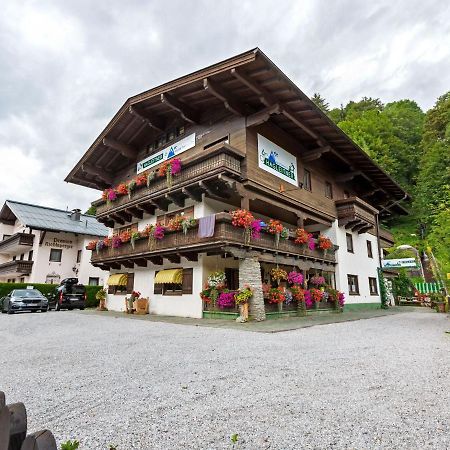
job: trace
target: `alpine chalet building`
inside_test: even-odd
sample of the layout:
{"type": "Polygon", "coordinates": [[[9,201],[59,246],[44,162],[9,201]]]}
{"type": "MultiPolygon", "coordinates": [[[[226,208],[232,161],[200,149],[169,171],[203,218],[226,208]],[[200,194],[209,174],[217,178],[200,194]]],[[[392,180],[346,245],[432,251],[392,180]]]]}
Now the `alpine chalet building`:
{"type": "MultiPolygon", "coordinates": [[[[257,319],[280,314],[281,309],[267,301],[267,292],[273,284],[274,269],[301,272],[305,284],[314,277],[323,277],[328,285],[345,293],[347,307],[363,304],[380,305],[379,286],[377,276],[381,249],[392,244],[392,236],[379,228],[380,219],[385,215],[406,213],[399,203],[408,195],[257,48],[129,98],[67,176],[66,181],[103,191],[93,203],[97,209],[97,220],[111,228],[109,239],[90,245],[93,265],[110,272],[107,305],[109,309],[124,310],[124,297],[133,290],[150,299],[150,313],[201,318],[235,313],[232,307],[219,310],[205,300],[204,285],[213,274],[225,273],[227,287],[232,291],[249,283],[254,290],[249,314],[257,319]],[[232,215],[239,210],[242,216],[232,215]]],[[[283,315],[293,310],[286,305],[283,315]]]]}

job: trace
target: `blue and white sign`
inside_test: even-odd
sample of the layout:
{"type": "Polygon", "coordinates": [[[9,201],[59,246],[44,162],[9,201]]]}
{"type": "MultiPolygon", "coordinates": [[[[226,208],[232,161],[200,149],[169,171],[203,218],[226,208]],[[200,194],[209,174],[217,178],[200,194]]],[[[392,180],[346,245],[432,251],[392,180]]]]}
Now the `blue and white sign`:
{"type": "Polygon", "coordinates": [[[195,146],[195,132],[168,147],[152,155],[137,163],[137,174],[149,169],[165,161],[174,157],[195,146]]]}
{"type": "Polygon", "coordinates": [[[297,165],[297,160],[295,156],[286,151],[263,136],[259,134],[257,135],[258,141],[258,163],[260,168],[278,177],[291,184],[298,186],[297,165]]]}
{"type": "Polygon", "coordinates": [[[417,263],[415,259],[416,258],[404,258],[400,259],[386,259],[382,260],[382,267],[385,268],[414,268],[418,267],[417,263]]]}

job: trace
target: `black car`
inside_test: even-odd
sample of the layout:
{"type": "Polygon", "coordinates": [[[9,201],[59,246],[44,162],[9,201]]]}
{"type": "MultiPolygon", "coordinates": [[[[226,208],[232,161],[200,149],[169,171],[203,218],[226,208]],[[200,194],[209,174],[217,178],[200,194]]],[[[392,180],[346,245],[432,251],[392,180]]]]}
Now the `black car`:
{"type": "Polygon", "coordinates": [[[2,313],[12,314],[21,311],[39,311],[46,312],[48,309],[48,300],[38,289],[15,289],[2,299],[2,313]]]}
{"type": "Polygon", "coordinates": [[[61,281],[60,285],[56,287],[54,292],[48,295],[49,305],[49,309],[54,309],[58,311],[62,309],[69,309],[67,310],[78,309],[82,310],[85,308],[86,296],[86,289],[83,284],[79,284],[77,278],[68,278],[61,281]]]}

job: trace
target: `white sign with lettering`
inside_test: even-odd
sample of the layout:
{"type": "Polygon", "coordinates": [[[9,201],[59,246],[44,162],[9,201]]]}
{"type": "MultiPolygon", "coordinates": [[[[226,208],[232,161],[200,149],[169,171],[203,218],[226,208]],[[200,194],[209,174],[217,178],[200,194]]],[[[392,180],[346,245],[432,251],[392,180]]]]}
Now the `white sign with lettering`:
{"type": "Polygon", "coordinates": [[[417,267],[417,263],[415,259],[416,258],[404,258],[400,259],[388,259],[382,260],[382,267],[385,268],[406,268],[417,267]]]}
{"type": "Polygon", "coordinates": [[[298,186],[297,163],[296,157],[282,148],[272,142],[258,133],[258,162],[260,168],[278,177],[291,184],[298,186]]]}
{"type": "Polygon", "coordinates": [[[195,133],[190,135],[154,154],[149,156],[143,160],[137,163],[137,174],[149,169],[169,159],[174,157],[195,146],[195,133]]]}

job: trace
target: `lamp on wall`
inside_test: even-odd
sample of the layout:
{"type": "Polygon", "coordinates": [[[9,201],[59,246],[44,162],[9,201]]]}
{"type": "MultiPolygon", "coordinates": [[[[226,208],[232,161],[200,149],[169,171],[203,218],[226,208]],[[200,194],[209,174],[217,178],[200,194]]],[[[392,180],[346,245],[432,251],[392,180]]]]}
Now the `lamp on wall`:
{"type": "Polygon", "coordinates": [[[72,270],[75,274],[76,275],[77,275],[79,270],[78,269],[75,265],[74,267],[73,265],[72,270]]]}

